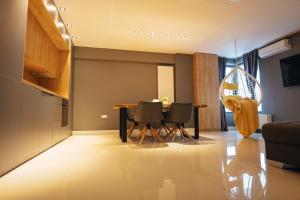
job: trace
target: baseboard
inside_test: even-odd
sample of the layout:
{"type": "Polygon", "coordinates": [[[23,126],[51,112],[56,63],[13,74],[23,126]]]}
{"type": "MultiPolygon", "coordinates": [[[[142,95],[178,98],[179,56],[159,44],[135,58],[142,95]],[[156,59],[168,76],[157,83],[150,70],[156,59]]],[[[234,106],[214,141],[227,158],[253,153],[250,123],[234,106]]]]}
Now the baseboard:
{"type": "Polygon", "coordinates": [[[86,130],[82,131],[72,131],[72,135],[96,135],[107,134],[111,134],[111,133],[115,134],[119,133],[119,130],[86,130]]]}
{"type": "MultiPolygon", "coordinates": [[[[85,131],[72,131],[72,135],[94,135],[111,134],[119,134],[119,130],[87,130],[85,131]]],[[[185,128],[185,130],[193,136],[194,136],[194,128],[185,128]]],[[[131,135],[132,136],[138,136],[140,131],[139,129],[134,129],[131,135]]],[[[165,132],[162,128],[161,133],[164,134],[165,134],[165,132]]],[[[176,134],[180,135],[179,133],[176,134]]]]}
{"type": "Polygon", "coordinates": [[[284,163],[282,162],[275,161],[273,160],[267,159],[267,164],[274,167],[279,168],[283,169],[282,168],[284,167],[284,163]]]}

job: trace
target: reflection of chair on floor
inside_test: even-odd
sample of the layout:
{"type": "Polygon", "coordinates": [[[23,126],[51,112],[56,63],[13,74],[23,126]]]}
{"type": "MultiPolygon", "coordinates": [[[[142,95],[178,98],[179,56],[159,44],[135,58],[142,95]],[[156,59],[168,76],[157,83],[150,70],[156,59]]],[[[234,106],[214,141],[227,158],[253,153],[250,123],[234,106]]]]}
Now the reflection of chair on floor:
{"type": "Polygon", "coordinates": [[[156,127],[160,128],[161,124],[162,116],[162,103],[160,102],[139,102],[135,115],[133,117],[134,122],[145,125],[144,126],[144,128],[140,131],[140,135],[141,139],[139,143],[140,144],[142,143],[148,131],[149,130],[152,135],[155,139],[155,141],[158,140],[161,142],[164,142],[160,137],[155,129],[156,127]]]}
{"type": "Polygon", "coordinates": [[[176,136],[177,131],[179,131],[183,138],[184,140],[184,136],[186,136],[192,140],[197,143],[197,142],[184,128],[184,123],[188,123],[191,119],[192,109],[192,103],[172,103],[170,107],[169,111],[163,114],[163,121],[164,127],[167,133],[166,137],[170,136],[168,135],[173,135],[172,141],[174,141],[176,136]],[[174,124],[175,126],[172,130],[165,124],[174,124]]]}

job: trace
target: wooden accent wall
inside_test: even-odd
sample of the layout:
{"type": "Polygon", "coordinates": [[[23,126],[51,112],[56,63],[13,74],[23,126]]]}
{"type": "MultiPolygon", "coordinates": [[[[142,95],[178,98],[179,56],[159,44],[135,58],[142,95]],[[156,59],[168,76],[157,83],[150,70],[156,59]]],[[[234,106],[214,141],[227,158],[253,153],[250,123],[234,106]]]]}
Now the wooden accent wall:
{"type": "Polygon", "coordinates": [[[211,54],[199,53],[195,53],[193,57],[193,71],[194,93],[194,104],[200,104],[198,105],[206,104],[207,108],[200,109],[199,116],[199,121],[200,129],[206,131],[213,131],[221,129],[220,110],[220,103],[218,95],[219,83],[218,63],[218,59],[217,55],[211,54]]]}

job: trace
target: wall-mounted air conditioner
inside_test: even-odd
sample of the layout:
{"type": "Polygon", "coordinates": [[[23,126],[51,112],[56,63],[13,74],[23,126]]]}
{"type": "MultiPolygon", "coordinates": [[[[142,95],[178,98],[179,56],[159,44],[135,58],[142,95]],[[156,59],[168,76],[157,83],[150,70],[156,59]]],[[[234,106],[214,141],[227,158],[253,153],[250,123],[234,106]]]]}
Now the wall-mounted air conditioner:
{"type": "Polygon", "coordinates": [[[291,49],[291,40],[289,39],[284,39],[282,40],[277,42],[263,48],[259,50],[259,57],[261,58],[265,58],[270,57],[274,55],[278,54],[291,49]]]}

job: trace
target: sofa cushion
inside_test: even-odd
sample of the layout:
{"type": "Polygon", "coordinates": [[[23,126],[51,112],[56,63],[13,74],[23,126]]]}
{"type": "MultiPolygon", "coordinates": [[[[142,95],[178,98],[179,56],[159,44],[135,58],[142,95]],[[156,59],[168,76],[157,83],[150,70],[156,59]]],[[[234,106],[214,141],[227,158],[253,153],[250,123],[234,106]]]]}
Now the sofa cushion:
{"type": "Polygon", "coordinates": [[[270,141],[285,144],[289,144],[300,145],[300,121],[296,121],[292,122],[276,122],[263,125],[262,129],[262,133],[264,138],[266,142],[270,141]]]}

